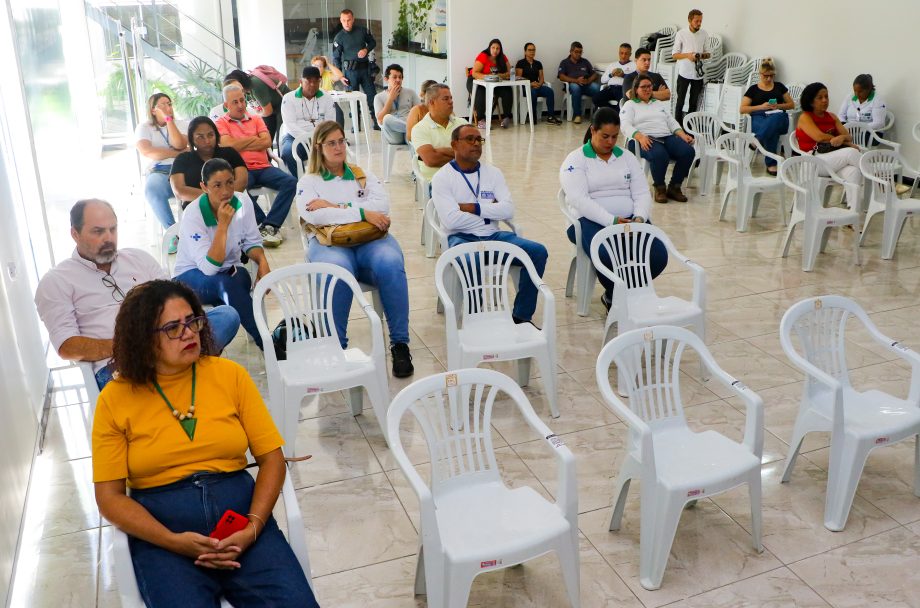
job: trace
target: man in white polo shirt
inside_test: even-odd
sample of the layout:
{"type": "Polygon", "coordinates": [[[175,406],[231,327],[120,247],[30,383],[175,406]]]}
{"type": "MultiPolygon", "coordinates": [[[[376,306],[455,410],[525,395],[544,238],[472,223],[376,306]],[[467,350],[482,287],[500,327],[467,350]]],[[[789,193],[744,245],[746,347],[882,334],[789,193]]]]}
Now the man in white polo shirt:
{"type": "Polygon", "coordinates": [[[689,112],[697,111],[699,98],[703,88],[702,70],[697,70],[697,61],[710,58],[710,54],[705,52],[705,43],[708,35],[701,27],[703,15],[699,9],[692,9],[688,15],[688,27],[677,32],[672,51],[672,58],[678,62],[677,95],[675,117],[680,125],[683,125],[685,99],[688,87],[690,87],[689,112]]]}
{"type": "MultiPolygon", "coordinates": [[[[334,118],[335,104],[330,96],[325,94],[320,89],[321,77],[320,70],[310,65],[303,69],[300,87],[285,94],[281,103],[282,122],[287,131],[281,142],[281,156],[292,176],[298,177],[297,164],[300,160],[295,160],[293,146],[295,138],[306,141],[311,138],[317,124],[334,118]]],[[[298,145],[298,155],[306,160],[309,151],[302,145],[298,145]]]]}
{"type": "MultiPolygon", "coordinates": [[[[461,243],[493,240],[511,243],[523,249],[532,261],[538,274],[542,277],[548,256],[547,250],[542,244],[519,237],[515,232],[499,230],[498,221],[511,220],[514,215],[514,206],[509,189],[500,170],[493,166],[480,163],[483,139],[475,126],[467,124],[456,127],[451,135],[451,145],[456,157],[439,170],[432,179],[432,199],[437,210],[441,226],[448,234],[448,243],[452,247],[461,243]]],[[[519,288],[512,313],[515,323],[531,322],[537,301],[537,289],[527,272],[521,272],[519,288]]]]}
{"type": "Polygon", "coordinates": [[[451,134],[456,127],[468,123],[465,119],[453,115],[453,101],[450,88],[442,84],[434,84],[427,89],[425,99],[429,109],[429,113],[412,128],[412,143],[421,161],[420,172],[425,179],[431,180],[437,171],[454,158],[454,152],[451,146],[451,134]]]}
{"type": "MultiPolygon", "coordinates": [[[[151,255],[139,249],[117,249],[117,218],[110,204],[97,199],[79,200],[70,211],[71,231],[76,247],[71,257],[62,261],[41,279],[35,294],[35,302],[40,316],[47,329],[52,345],[63,359],[93,362],[97,383],[101,389],[111,378],[112,370],[109,361],[112,355],[112,341],[116,316],[126,293],[136,285],[155,279],[168,279],[163,269],[151,255]]],[[[206,313],[218,353],[235,337],[240,324],[239,315],[230,306],[218,306],[206,313]]]]}

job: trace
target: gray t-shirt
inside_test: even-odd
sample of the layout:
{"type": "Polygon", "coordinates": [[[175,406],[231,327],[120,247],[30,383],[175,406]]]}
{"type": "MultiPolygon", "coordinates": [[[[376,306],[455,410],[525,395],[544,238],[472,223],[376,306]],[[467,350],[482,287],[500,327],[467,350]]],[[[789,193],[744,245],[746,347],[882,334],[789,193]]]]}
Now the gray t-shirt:
{"type": "MultiPolygon", "coordinates": [[[[406,120],[410,109],[414,106],[419,104],[420,100],[416,92],[410,89],[403,87],[399,95],[393,104],[392,112],[396,117],[406,120]]],[[[389,92],[385,90],[376,95],[374,99],[374,108],[375,114],[381,112],[385,105],[389,92]]]]}

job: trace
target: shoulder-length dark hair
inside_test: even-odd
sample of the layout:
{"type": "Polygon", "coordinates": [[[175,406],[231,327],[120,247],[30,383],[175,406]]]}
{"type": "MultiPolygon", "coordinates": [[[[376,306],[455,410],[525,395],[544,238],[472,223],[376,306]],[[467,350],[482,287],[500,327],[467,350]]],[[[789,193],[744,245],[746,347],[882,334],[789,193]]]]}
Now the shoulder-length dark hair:
{"type": "MultiPolygon", "coordinates": [[[[204,316],[204,311],[195,293],[188,287],[176,281],[164,280],[153,280],[137,286],[130,290],[121,305],[116,318],[113,342],[113,365],[120,378],[134,385],[151,385],[156,380],[157,334],[159,318],[167,301],[174,298],[184,299],[190,306],[194,316],[204,316]]],[[[209,355],[214,351],[212,333],[206,323],[199,335],[201,346],[201,356],[209,355]]]]}
{"type": "Polygon", "coordinates": [[[488,56],[491,56],[490,49],[492,45],[497,43],[500,48],[499,54],[495,59],[495,63],[499,73],[504,73],[508,68],[505,57],[502,44],[500,40],[496,38],[491,40],[483,52],[488,56]]]}
{"type": "Polygon", "coordinates": [[[198,127],[202,125],[208,125],[213,129],[215,136],[215,147],[220,146],[220,134],[213,120],[206,116],[199,116],[192,119],[189,124],[187,134],[188,144],[191,151],[197,152],[197,149],[194,143],[193,134],[198,127]]]}
{"type": "Polygon", "coordinates": [[[815,98],[822,89],[828,89],[823,83],[815,82],[807,85],[803,90],[800,97],[800,106],[803,111],[812,112],[815,98]]]}

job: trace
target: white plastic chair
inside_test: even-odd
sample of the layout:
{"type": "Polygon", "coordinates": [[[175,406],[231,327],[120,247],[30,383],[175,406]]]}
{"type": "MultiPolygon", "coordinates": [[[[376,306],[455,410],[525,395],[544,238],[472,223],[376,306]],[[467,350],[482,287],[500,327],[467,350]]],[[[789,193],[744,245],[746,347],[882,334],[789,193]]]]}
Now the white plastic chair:
{"type": "Polygon", "coordinates": [[[348,389],[352,413],[356,416],[362,413],[362,386],[366,389],[379,423],[383,428],[389,395],[385,361],[383,332],[380,318],[363,294],[355,278],[345,268],[325,263],[306,263],[291,265],[271,272],[258,282],[253,293],[253,305],[256,324],[264,344],[265,364],[270,396],[270,410],[285,442],[285,452],[290,457],[294,456],[301,403],[304,397],[348,389]],[[371,350],[368,354],[357,348],[342,349],[333,318],[332,301],[334,289],[343,282],[353,293],[371,326],[371,350]],[[278,303],[287,327],[287,359],[280,361],[276,358],[266,311],[266,300],[269,290],[278,303]]]}
{"type": "Polygon", "coordinates": [[[311,135],[305,138],[295,137],[292,146],[292,154],[295,160],[295,164],[297,168],[297,179],[300,180],[304,174],[304,166],[308,161],[308,156],[300,156],[299,147],[303,146],[304,150],[308,151],[312,149],[312,132],[311,135]]]}
{"type": "Polygon", "coordinates": [[[892,259],[906,219],[920,212],[920,199],[900,199],[897,194],[896,185],[901,183],[901,175],[912,175],[916,183],[917,179],[920,175],[918,171],[907,166],[897,151],[879,150],[865,152],[860,160],[860,170],[871,186],[868,209],[859,242],[862,246],[869,225],[873,217],[879,213],[884,213],[881,252],[882,259],[892,259]]]}
{"type": "Polygon", "coordinates": [[[383,165],[383,183],[389,183],[393,161],[397,151],[404,150],[409,152],[410,156],[414,153],[414,149],[408,144],[393,144],[387,141],[381,130],[382,159],[383,165]]]}
{"type": "Polygon", "coordinates": [[[748,60],[747,56],[741,53],[732,52],[725,54],[718,58],[714,57],[712,61],[704,62],[704,80],[707,82],[724,82],[727,69],[736,69],[744,66],[748,60]]]}
{"type": "Polygon", "coordinates": [[[420,506],[420,548],[416,573],[415,594],[426,594],[429,608],[461,608],[467,606],[472,580],[481,573],[510,567],[555,550],[559,559],[570,605],[580,607],[580,587],[575,459],[568,447],[539,419],[521,389],[510,378],[490,369],[464,369],[430,376],[412,383],[395,397],[386,415],[392,454],[418,498],[420,506]],[[549,502],[528,485],[510,489],[502,481],[492,445],[491,418],[496,399],[501,392],[508,396],[529,426],[555,457],[559,469],[555,503],[549,502]],[[430,458],[430,487],[406,455],[400,434],[400,422],[408,410],[414,415],[427,441],[430,458]]]}
{"type": "Polygon", "coordinates": [[[895,152],[899,152],[901,143],[886,140],[879,136],[877,132],[866,125],[858,122],[849,122],[844,125],[849,133],[854,144],[858,146],[861,152],[864,152],[871,149],[875,146],[886,146],[895,152]]]}
{"type": "Polygon", "coordinates": [[[567,221],[574,229],[575,236],[574,253],[569,268],[567,279],[565,297],[572,297],[573,291],[577,290],[577,315],[582,316],[588,316],[590,312],[591,300],[597,279],[591,260],[582,243],[583,238],[578,215],[574,208],[567,202],[564,190],[560,189],[557,195],[557,199],[561,210],[567,221]]]}
{"type": "Polygon", "coordinates": [[[92,437],[92,428],[95,409],[100,392],[95,376],[93,363],[85,361],[75,361],[74,363],[79,369],[82,375],[87,396],[88,410],[87,416],[84,420],[87,432],[87,436],[91,443],[92,437]]]}
{"type": "Polygon", "coordinates": [[[708,196],[712,193],[713,185],[721,181],[722,167],[717,163],[720,159],[716,145],[716,141],[721,131],[719,117],[712,113],[702,112],[692,112],[685,115],[684,120],[684,131],[694,137],[695,163],[691,167],[687,182],[694,176],[694,170],[698,171],[698,191],[703,196],[708,196]],[[700,164],[696,169],[696,160],[700,164]]]}
{"type": "Polygon", "coordinates": [[[482,241],[457,245],[443,252],[436,263],[435,284],[445,310],[448,370],[474,367],[484,362],[518,360],[518,383],[524,387],[530,382],[530,358],[536,359],[543,380],[544,390],[553,418],[559,417],[556,377],[556,335],[555,300],[551,289],[543,282],[526,252],[516,245],[497,241],[482,241]],[[531,323],[516,324],[512,318],[513,300],[511,296],[512,264],[521,266],[543,297],[542,330],[531,323]],[[459,326],[455,302],[448,286],[449,280],[459,284],[461,322],[459,326]]]}
{"type": "MultiPolygon", "coordinates": [[[[364,282],[358,281],[358,285],[362,293],[370,294],[371,298],[371,302],[375,311],[380,317],[384,317],[384,311],[378,287],[364,282]]],[[[301,235],[304,242],[304,263],[310,263],[308,241],[310,237],[302,230],[301,235]]]]}
{"type": "Polygon", "coordinates": [[[686,503],[720,494],[745,483],[749,484],[753,548],[761,553],[761,461],[763,441],[763,402],[759,396],[719,367],[701,339],[686,329],[666,326],[632,330],[617,337],[602,349],[596,365],[596,379],[605,403],[629,426],[628,445],[614,487],[613,510],[609,530],[619,531],[631,479],[641,479],[640,502],[641,506],[639,579],[641,586],[652,591],[660,587],[680,518],[686,503]],[[687,426],[680,390],[680,364],[687,347],[698,356],[710,374],[744,402],[746,409],[745,431],[742,442],[738,443],[713,430],[696,433],[687,426]],[[614,362],[620,375],[627,378],[625,385],[628,405],[623,402],[609,384],[609,369],[614,362]]]}
{"type": "MultiPolygon", "coordinates": [[[[569,90],[568,83],[560,81],[562,85],[562,103],[564,110],[563,120],[572,121],[575,119],[572,100],[569,90]]],[[[592,97],[587,94],[582,94],[582,107],[583,111],[593,107],[592,97]]]]}
{"type": "Polygon", "coordinates": [[[787,222],[785,190],[781,181],[772,176],[752,177],[751,166],[754,156],[758,152],[781,163],[783,158],[765,150],[753,134],[735,131],[724,134],[717,139],[716,146],[719,159],[728,163],[729,169],[726,186],[722,192],[722,201],[719,220],[724,221],[730,196],[734,192],[736,203],[736,229],[740,232],[747,232],[750,220],[756,213],[761,198],[764,193],[779,191],[781,202],[779,210],[784,226],[787,222]]]}
{"type": "MultiPolygon", "coordinates": [[[[920,355],[880,332],[865,312],[856,302],[842,296],[830,295],[802,300],[788,309],[780,323],[780,342],[789,360],[807,375],[782,480],[788,483],[804,436],[813,431],[832,433],[824,520],[825,527],[835,532],[844,529],[867,456],[872,449],[885,446],[920,435],[920,355]],[[875,389],[860,392],[851,385],[847,367],[845,330],[849,317],[855,317],[878,345],[910,365],[912,372],[908,397],[905,401],[875,389]],[[793,331],[797,337],[802,352],[792,342],[793,331]]],[[[920,437],[918,437],[915,452],[914,494],[920,498],[920,437]]]]}
{"type": "MultiPolygon", "coordinates": [[[[794,191],[793,208],[785,239],[782,257],[787,257],[793,233],[796,226],[802,222],[804,228],[802,269],[806,272],[812,271],[819,251],[823,252],[826,246],[829,228],[850,225],[859,232],[860,214],[858,209],[835,207],[824,207],[822,192],[823,183],[820,177],[822,171],[830,173],[829,181],[844,185],[843,180],[824,163],[813,155],[805,155],[787,159],[780,163],[778,174],[783,183],[794,191]]],[[[859,247],[859,233],[854,241],[855,264],[860,266],[859,247]]]]}
{"type": "Polygon", "coordinates": [[[606,319],[602,345],[609,341],[611,328],[616,324],[618,335],[637,328],[661,325],[690,326],[701,339],[705,340],[705,303],[706,297],[705,272],[702,267],[679,252],[662,229],[647,223],[627,223],[607,227],[596,234],[591,243],[591,258],[594,268],[614,283],[611,307],[606,319]],[[655,238],[667,248],[669,264],[676,262],[688,268],[693,274],[693,296],[690,302],[675,296],[658,297],[651,276],[650,251],[655,238]],[[601,251],[611,260],[612,269],[602,262],[601,251]]]}
{"type": "MultiPolygon", "coordinates": [[[[128,536],[116,527],[112,525],[112,545],[106,548],[114,565],[115,576],[122,608],[144,608],[145,605],[138,589],[129,548],[128,536]]],[[[306,577],[308,584],[313,588],[308,549],[302,515],[289,473],[285,478],[281,494],[287,525],[287,539],[306,577]]],[[[230,608],[232,604],[221,598],[220,608],[230,608]]]]}
{"type": "Polygon", "coordinates": [[[720,95],[718,115],[723,129],[727,131],[738,131],[746,133],[751,133],[751,122],[749,116],[740,112],[740,104],[746,87],[744,87],[726,82],[723,86],[720,95]]]}
{"type": "MultiPolygon", "coordinates": [[[[823,171],[816,177],[818,183],[818,192],[826,205],[828,201],[831,193],[830,187],[834,181],[823,171]]],[[[788,141],[791,152],[787,157],[791,157],[797,155],[804,156],[808,155],[812,156],[820,161],[820,157],[804,151],[800,147],[794,128],[788,135],[788,141]]]]}

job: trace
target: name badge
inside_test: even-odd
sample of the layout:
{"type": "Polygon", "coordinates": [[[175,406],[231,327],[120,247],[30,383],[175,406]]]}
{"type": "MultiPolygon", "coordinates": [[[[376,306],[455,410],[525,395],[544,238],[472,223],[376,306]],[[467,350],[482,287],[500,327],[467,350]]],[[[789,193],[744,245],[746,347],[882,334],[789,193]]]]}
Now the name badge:
{"type": "Polygon", "coordinates": [[[628,186],[631,182],[631,174],[630,172],[626,172],[624,175],[624,179],[628,186]]]}
{"type": "Polygon", "coordinates": [[[859,116],[859,121],[862,122],[871,122],[872,120],[872,112],[862,112],[859,116]]]}
{"type": "Polygon", "coordinates": [[[496,198],[493,191],[482,191],[480,194],[480,199],[486,202],[493,202],[496,198]]]}

